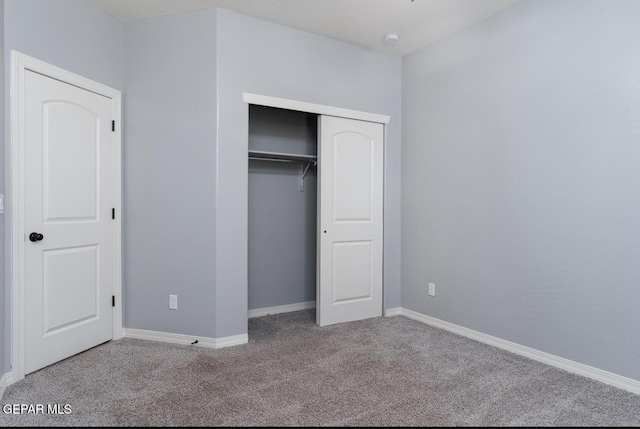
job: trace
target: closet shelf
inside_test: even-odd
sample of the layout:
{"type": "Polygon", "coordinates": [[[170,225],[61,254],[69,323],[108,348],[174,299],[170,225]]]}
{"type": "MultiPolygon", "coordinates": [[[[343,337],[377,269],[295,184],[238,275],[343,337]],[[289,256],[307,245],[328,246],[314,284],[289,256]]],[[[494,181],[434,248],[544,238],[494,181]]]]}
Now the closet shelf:
{"type": "Polygon", "coordinates": [[[281,161],[304,162],[310,162],[314,164],[317,160],[317,156],[313,155],[306,155],[285,153],[273,152],[261,151],[249,150],[249,159],[256,159],[268,160],[281,161]]]}
{"type": "Polygon", "coordinates": [[[313,155],[290,154],[288,153],[273,152],[249,150],[249,159],[257,159],[267,161],[294,162],[300,162],[300,168],[299,191],[304,191],[304,180],[311,166],[317,166],[317,156],[313,155]]]}

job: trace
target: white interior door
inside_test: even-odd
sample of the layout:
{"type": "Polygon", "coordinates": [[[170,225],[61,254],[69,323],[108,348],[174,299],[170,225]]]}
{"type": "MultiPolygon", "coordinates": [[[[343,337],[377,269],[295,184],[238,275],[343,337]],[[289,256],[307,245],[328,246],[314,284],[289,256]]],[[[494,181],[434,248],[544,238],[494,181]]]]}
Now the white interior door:
{"type": "Polygon", "coordinates": [[[321,116],[319,120],[319,205],[318,258],[317,323],[321,326],[373,317],[382,316],[383,232],[383,124],[328,116],[321,116]]]}
{"type": "Polygon", "coordinates": [[[112,214],[115,193],[113,184],[115,147],[112,141],[112,99],[34,72],[26,71],[24,95],[24,205],[25,245],[24,249],[25,373],[29,373],[112,339],[112,299],[114,280],[114,225],[112,214]]]}

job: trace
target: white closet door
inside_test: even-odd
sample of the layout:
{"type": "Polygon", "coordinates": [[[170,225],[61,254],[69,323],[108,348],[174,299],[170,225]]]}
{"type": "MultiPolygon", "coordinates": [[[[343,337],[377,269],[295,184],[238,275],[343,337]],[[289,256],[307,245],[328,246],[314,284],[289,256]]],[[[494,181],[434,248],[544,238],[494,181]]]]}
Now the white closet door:
{"type": "Polygon", "coordinates": [[[326,116],[321,116],[319,120],[319,208],[317,324],[321,326],[382,316],[383,230],[383,124],[326,116]]]}

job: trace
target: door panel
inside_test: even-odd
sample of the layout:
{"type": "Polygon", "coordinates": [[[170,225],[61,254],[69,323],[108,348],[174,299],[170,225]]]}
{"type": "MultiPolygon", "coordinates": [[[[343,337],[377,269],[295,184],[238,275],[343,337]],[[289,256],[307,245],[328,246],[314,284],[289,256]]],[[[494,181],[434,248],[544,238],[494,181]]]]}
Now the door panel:
{"type": "Polygon", "coordinates": [[[331,324],[382,316],[383,200],[383,125],[361,121],[334,117],[321,116],[319,120],[319,204],[318,259],[317,323],[322,326],[331,324]]]}
{"type": "Polygon", "coordinates": [[[333,304],[342,303],[359,300],[372,299],[372,289],[371,266],[372,262],[371,258],[372,254],[371,241],[353,241],[333,243],[333,304]]]}
{"type": "Polygon", "coordinates": [[[92,245],[82,247],[50,250],[43,252],[43,288],[44,334],[48,335],[57,330],[71,327],[75,324],[81,323],[98,316],[99,301],[98,246],[92,245]],[[72,301],[69,296],[73,297],[72,301]]]}
{"type": "Polygon", "coordinates": [[[77,105],[66,102],[44,102],[43,135],[44,185],[45,221],[58,221],[86,219],[95,220],[97,212],[97,186],[99,173],[97,158],[100,139],[95,137],[99,134],[99,118],[93,113],[77,105]],[[73,162],[69,162],[69,157],[73,153],[73,162]]]}
{"type": "Polygon", "coordinates": [[[114,206],[113,171],[115,147],[111,140],[112,99],[27,70],[25,74],[24,136],[25,142],[25,243],[24,266],[25,292],[25,373],[29,373],[111,339],[113,335],[111,297],[113,293],[114,275],[113,253],[114,231],[110,208],[114,206]],[[32,231],[42,234],[42,240],[33,242],[28,237],[32,231]]]}
{"type": "Polygon", "coordinates": [[[369,221],[371,217],[373,155],[373,140],[365,135],[353,132],[335,134],[333,141],[334,164],[333,179],[334,221],[339,222],[362,221],[369,221]]]}

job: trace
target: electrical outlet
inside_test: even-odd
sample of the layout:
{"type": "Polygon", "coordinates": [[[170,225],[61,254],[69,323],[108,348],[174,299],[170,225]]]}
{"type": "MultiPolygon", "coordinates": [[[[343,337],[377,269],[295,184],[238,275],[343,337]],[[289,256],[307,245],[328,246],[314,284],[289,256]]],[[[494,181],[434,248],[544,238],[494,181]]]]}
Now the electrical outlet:
{"type": "Polygon", "coordinates": [[[431,296],[435,296],[435,284],[433,283],[429,283],[428,286],[428,294],[431,296]]]}
{"type": "Polygon", "coordinates": [[[177,310],[178,306],[178,299],[177,295],[170,295],[169,298],[169,309],[173,310],[177,310]]]}

